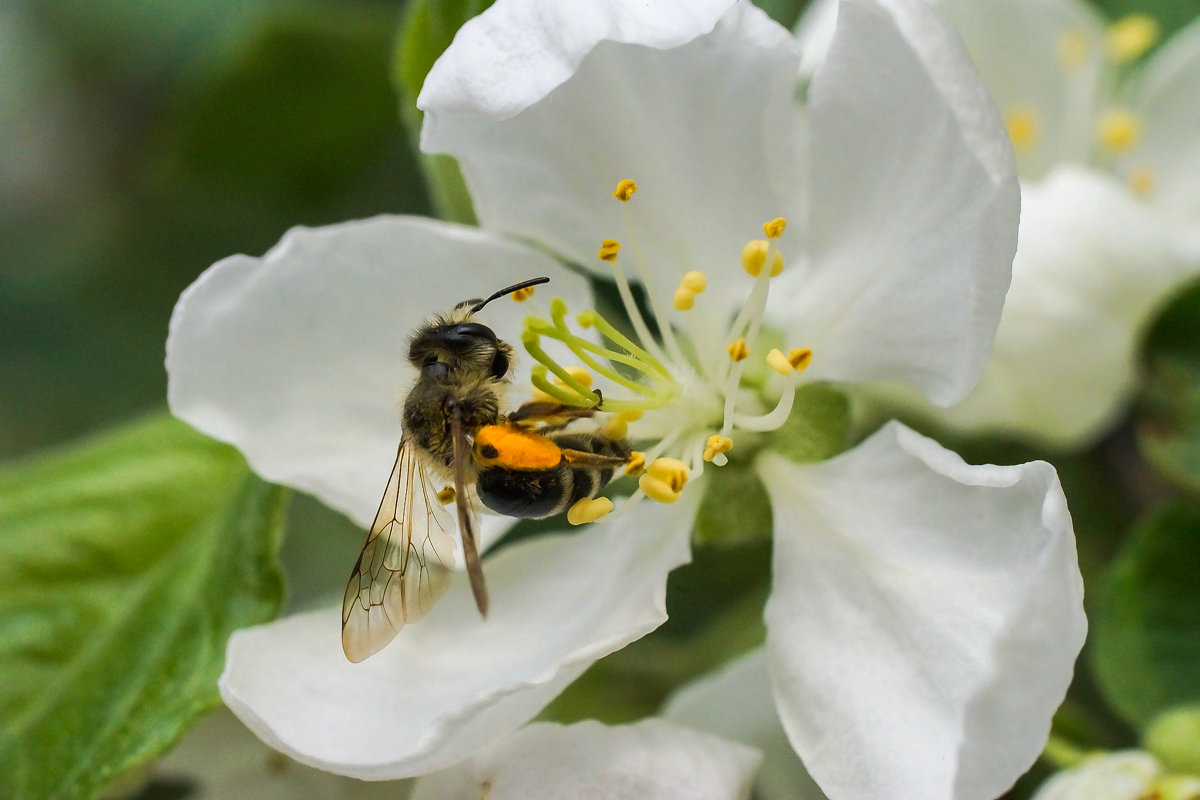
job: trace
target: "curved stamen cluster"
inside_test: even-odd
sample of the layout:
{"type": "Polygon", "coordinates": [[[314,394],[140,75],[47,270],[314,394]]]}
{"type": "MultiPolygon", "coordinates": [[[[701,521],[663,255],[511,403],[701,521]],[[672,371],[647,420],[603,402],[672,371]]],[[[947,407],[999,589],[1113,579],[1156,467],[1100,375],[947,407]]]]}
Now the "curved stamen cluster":
{"type": "Polygon", "coordinates": [[[672,299],[672,308],[680,315],[669,319],[652,291],[646,299],[652,317],[647,320],[637,302],[623,262],[628,254],[642,285],[651,286],[651,268],[638,242],[628,203],[638,189],[634,181],[624,180],[612,194],[622,203],[625,240],[605,239],[596,256],[609,264],[625,311],[638,341],[629,338],[592,309],[578,314],[574,320],[581,328],[597,330],[599,343],[572,332],[567,321],[567,305],[557,297],[551,304],[549,319],[534,315],[525,319],[522,343],[536,362],[532,380],[539,397],[612,414],[602,430],[612,437],[625,437],[629,425],[647,411],[662,410],[645,452],[635,453],[625,472],[639,476],[639,489],[622,510],[644,496],[660,502],[677,501],[688,481],[700,476],[706,464],[725,465],[737,431],[767,432],[783,425],[792,409],[799,376],[811,361],[812,353],[806,347],[757,355],[784,379],[775,408],[762,414],[742,408],[748,400],[758,406],[761,386],[745,386],[746,367],[758,349],[771,280],[782,272],[785,260],[776,243],[787,225],[783,218],[772,219],[762,226],[766,238],[749,241],[742,250],[741,266],[755,280],[744,302],[728,325],[701,297],[709,283],[704,271],[685,271],[672,299]],[[562,343],[582,365],[563,366],[542,348],[543,337],[562,343]],[[592,390],[593,374],[603,376],[610,384],[602,394],[592,390]]]}

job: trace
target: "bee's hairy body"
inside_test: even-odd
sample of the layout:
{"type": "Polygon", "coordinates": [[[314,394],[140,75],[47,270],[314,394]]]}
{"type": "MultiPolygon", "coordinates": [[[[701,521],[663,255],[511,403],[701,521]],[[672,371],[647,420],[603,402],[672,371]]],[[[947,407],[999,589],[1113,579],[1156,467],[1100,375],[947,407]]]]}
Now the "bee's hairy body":
{"type": "Polygon", "coordinates": [[[474,486],[482,502],[500,513],[529,517],[546,517],[600,491],[629,456],[628,445],[600,434],[565,430],[573,420],[594,415],[594,408],[566,407],[553,402],[529,402],[509,414],[500,411],[513,360],[513,349],[486,326],[473,320],[473,315],[494,299],[549,281],[536,277],[498,291],[485,300],[467,301],[417,329],[410,340],[408,359],[419,375],[403,404],[403,434],[395,462],[376,515],[347,584],[342,607],[342,645],[348,660],[357,663],[382,649],[404,625],[423,616],[447,588],[455,561],[442,504],[446,495],[428,484],[428,471],[452,482],[464,563],[478,611],[486,618],[489,600],[477,545],[469,488],[474,486]]]}
{"type": "MultiPolygon", "coordinates": [[[[465,433],[472,439],[482,427],[513,424],[500,408],[513,358],[512,347],[498,338],[490,328],[472,321],[471,306],[479,301],[467,301],[416,330],[409,345],[409,361],[422,372],[404,402],[403,423],[406,436],[427,455],[429,466],[447,481],[454,476],[453,418],[457,416],[465,433]]],[[[561,449],[603,457],[610,462],[603,465],[572,463],[566,458],[550,468],[531,468],[505,459],[501,453],[480,459],[476,448],[473,459],[459,466],[468,482],[475,484],[481,501],[490,509],[503,515],[541,519],[564,511],[580,499],[593,497],[613,479],[614,465],[629,458],[630,446],[623,440],[612,439],[597,431],[563,430],[561,421],[540,431],[561,449]]],[[[574,417],[590,416],[590,411],[577,409],[574,417]]]]}
{"type": "MultiPolygon", "coordinates": [[[[430,466],[445,480],[453,479],[454,445],[452,434],[452,415],[457,413],[467,431],[472,432],[483,426],[497,424],[500,420],[500,395],[503,384],[490,378],[477,378],[459,379],[446,377],[419,380],[406,398],[403,411],[403,427],[408,437],[428,455],[430,466]]],[[[473,465],[468,465],[468,478],[473,478],[473,465]]]]}

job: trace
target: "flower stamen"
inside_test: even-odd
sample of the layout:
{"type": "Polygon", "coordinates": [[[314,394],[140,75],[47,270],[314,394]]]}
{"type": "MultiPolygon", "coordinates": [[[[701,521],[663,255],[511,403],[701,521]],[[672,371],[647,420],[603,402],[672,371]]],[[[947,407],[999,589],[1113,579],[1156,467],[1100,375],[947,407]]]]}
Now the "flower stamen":
{"type": "Polygon", "coordinates": [[[1136,145],[1140,138],[1141,132],[1141,121],[1137,114],[1125,109],[1110,109],[1101,116],[1097,128],[1097,138],[1100,144],[1111,154],[1117,154],[1127,151],[1136,145]]]}
{"type": "Polygon", "coordinates": [[[1160,26],[1154,18],[1144,14],[1128,14],[1111,25],[1107,32],[1105,44],[1110,59],[1117,64],[1128,64],[1140,58],[1158,42],[1160,35],[1160,26]]]}
{"type": "Polygon", "coordinates": [[[690,476],[690,470],[683,462],[673,458],[659,458],[650,464],[639,479],[639,487],[649,498],[661,503],[673,503],[678,500],[690,476]]]}
{"type": "Polygon", "coordinates": [[[1007,111],[1004,116],[1004,123],[1014,150],[1027,151],[1036,144],[1040,133],[1040,120],[1036,111],[1028,106],[1018,106],[1007,111]]]}
{"type": "Polygon", "coordinates": [[[733,446],[733,440],[728,437],[715,434],[708,437],[702,455],[703,462],[715,462],[719,466],[723,466],[727,461],[722,455],[731,450],[733,446]]]}
{"type": "Polygon", "coordinates": [[[606,497],[597,497],[595,498],[582,498],[572,505],[566,514],[567,520],[571,525],[579,525],[593,522],[603,517],[613,510],[613,501],[606,497]]]}

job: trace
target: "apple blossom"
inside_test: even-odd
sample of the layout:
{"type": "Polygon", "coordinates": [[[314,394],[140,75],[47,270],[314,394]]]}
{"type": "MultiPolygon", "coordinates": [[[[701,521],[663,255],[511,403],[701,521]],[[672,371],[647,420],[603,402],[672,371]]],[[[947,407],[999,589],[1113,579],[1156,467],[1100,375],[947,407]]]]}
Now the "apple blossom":
{"type": "Polygon", "coordinates": [[[549,275],[554,296],[489,305],[488,324],[530,355],[514,381],[513,402],[528,398],[527,380],[562,402],[593,405],[599,387],[613,436],[625,432],[642,448],[646,466],[636,490],[582,533],[522,541],[485,559],[493,612],[482,622],[461,580],[425,618],[361,665],[341,656],[337,610],[313,612],[236,634],[220,687],[227,704],[265,741],[305,763],[372,780],[430,773],[478,754],[526,721],[596,660],[663,622],[666,573],[685,561],[701,499],[729,468],[751,469],[766,488],[774,522],[774,587],[766,612],[772,695],[792,746],[825,791],[835,798],[986,798],[1000,794],[1038,755],[1086,631],[1070,519],[1054,470],[1045,464],[978,468],[896,423],[839,456],[798,440],[788,420],[819,422],[806,400],[812,387],[888,380],[905,382],[941,405],[961,400],[978,378],[998,324],[1015,244],[1019,191],[1003,127],[954,36],[921,1],[844,0],[829,54],[809,81],[799,83],[800,54],[795,38],[747,2],[566,2],[502,0],[465,26],[431,71],[417,103],[425,112],[422,147],[456,157],[474,200],[481,229],[392,216],[292,233],[262,259],[237,256],[215,264],[180,298],[167,348],[171,409],[203,431],[236,444],[262,476],[312,493],[366,525],[400,436],[395,400],[416,377],[402,356],[402,336],[426,315],[526,277],[549,275]],[[581,269],[615,282],[632,335],[594,309],[581,269]]]}

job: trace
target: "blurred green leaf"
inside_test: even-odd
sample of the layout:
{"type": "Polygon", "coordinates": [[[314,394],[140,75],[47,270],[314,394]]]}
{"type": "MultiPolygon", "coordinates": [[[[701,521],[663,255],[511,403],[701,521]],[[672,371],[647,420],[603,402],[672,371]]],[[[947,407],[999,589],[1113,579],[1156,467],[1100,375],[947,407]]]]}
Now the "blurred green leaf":
{"type": "Polygon", "coordinates": [[[86,798],[95,796],[109,781],[165,751],[195,719],[219,701],[215,682],[222,668],[226,641],[233,630],[273,618],[283,599],[283,576],[276,560],[286,493],[254,477],[234,449],[203,437],[178,421],[162,416],[63,452],[0,470],[0,672],[5,678],[0,690],[0,796],[7,798],[86,798]]]}
{"type": "Polygon", "coordinates": [[[1092,614],[1092,662],[1099,684],[1108,702],[1124,717],[1139,728],[1148,725],[1158,713],[1179,705],[1200,702],[1200,511],[1178,501],[1149,516],[1137,527],[1124,550],[1113,563],[1092,614]]]}
{"type": "MultiPolygon", "coordinates": [[[[449,44],[463,23],[490,7],[492,0],[411,0],[396,41],[393,64],[393,78],[401,97],[402,115],[415,144],[421,128],[422,114],[416,107],[416,101],[428,71],[449,44]]],[[[421,160],[436,213],[444,219],[471,224],[475,222],[473,206],[455,159],[444,155],[423,155],[421,160]]]]}
{"type": "Polygon", "coordinates": [[[790,30],[796,25],[803,11],[808,4],[808,0],[758,0],[754,3],[763,10],[773,19],[790,30]]]}
{"type": "Polygon", "coordinates": [[[170,120],[159,144],[164,153],[163,181],[177,180],[181,176],[234,183],[242,189],[291,195],[310,202],[324,196],[366,165],[377,154],[381,140],[400,131],[394,116],[394,99],[384,78],[395,16],[392,12],[360,6],[313,6],[300,13],[280,12],[262,17],[208,72],[196,75],[191,85],[182,81],[172,100],[170,120]]]}
{"type": "Polygon", "coordinates": [[[1200,493],[1200,281],[1195,281],[1175,296],[1157,317],[1144,342],[1143,351],[1143,378],[1137,421],[1139,444],[1147,460],[1165,477],[1183,488],[1200,493]]]}

